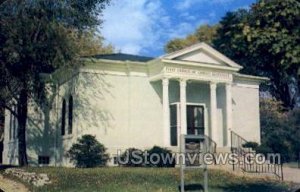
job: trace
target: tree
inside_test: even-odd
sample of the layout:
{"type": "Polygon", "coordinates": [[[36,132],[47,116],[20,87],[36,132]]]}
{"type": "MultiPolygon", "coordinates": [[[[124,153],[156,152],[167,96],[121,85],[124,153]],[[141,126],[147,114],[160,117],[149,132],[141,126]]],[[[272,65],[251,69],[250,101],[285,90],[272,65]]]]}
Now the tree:
{"type": "Polygon", "coordinates": [[[249,11],[242,9],[240,9],[234,12],[229,12],[224,16],[220,22],[220,26],[217,30],[217,34],[213,40],[213,46],[218,50],[228,57],[240,64],[244,67],[241,72],[244,73],[254,75],[258,75],[256,65],[257,59],[248,51],[249,43],[245,37],[243,33],[243,24],[248,22],[249,15],[249,11]]]}
{"type": "Polygon", "coordinates": [[[251,6],[251,10],[240,10],[233,12],[227,13],[225,17],[220,21],[221,25],[218,31],[217,36],[213,43],[217,49],[244,67],[243,72],[249,74],[265,76],[269,77],[271,81],[268,87],[274,97],[282,101],[285,106],[292,109],[296,104],[299,94],[300,81],[297,72],[299,70],[300,56],[300,35],[299,17],[300,11],[300,2],[296,0],[289,0],[285,1],[275,0],[261,0],[251,6]]]}
{"type": "Polygon", "coordinates": [[[0,143],[3,142],[4,136],[4,109],[0,107],[0,143]]]}
{"type": "Polygon", "coordinates": [[[114,52],[114,48],[111,44],[107,45],[104,45],[103,40],[104,42],[104,38],[98,34],[96,30],[88,30],[90,31],[85,31],[78,39],[77,43],[79,46],[79,55],[82,56],[91,56],[99,54],[109,54],[114,52]]]}
{"type": "Polygon", "coordinates": [[[185,38],[176,38],[172,40],[169,41],[165,46],[165,52],[169,53],[172,52],[179,50],[192,45],[198,42],[205,42],[209,44],[211,44],[213,39],[215,38],[216,33],[218,26],[219,25],[211,25],[213,26],[207,25],[201,25],[193,34],[189,35],[185,38]]]}
{"type": "Polygon", "coordinates": [[[289,161],[294,160],[298,157],[300,150],[300,144],[299,139],[300,133],[300,129],[299,125],[300,121],[300,109],[295,109],[288,112],[282,105],[282,103],[273,99],[262,99],[260,104],[260,108],[261,118],[261,137],[262,145],[258,149],[259,153],[263,149],[269,149],[267,150],[263,150],[264,152],[269,153],[273,152],[276,153],[280,153],[284,161],[289,161]]]}
{"type": "Polygon", "coordinates": [[[2,1],[0,5],[0,72],[1,76],[0,85],[1,92],[0,97],[0,105],[11,111],[11,113],[17,117],[18,124],[19,160],[19,165],[27,165],[26,142],[26,127],[28,100],[33,99],[41,101],[45,98],[45,86],[40,74],[53,72],[59,68],[75,68],[80,64],[78,59],[80,50],[77,43],[78,38],[85,32],[101,24],[100,16],[101,12],[110,0],[78,0],[70,1],[34,0],[11,0],[9,1],[2,1]]]}
{"type": "Polygon", "coordinates": [[[271,90],[274,96],[282,101],[286,107],[293,108],[295,105],[299,96],[300,81],[297,73],[300,67],[300,17],[300,0],[287,0],[283,1],[279,0],[261,0],[252,6],[249,19],[249,22],[244,24],[244,34],[249,44],[249,50],[250,54],[255,55],[260,58],[260,62],[254,64],[267,76],[271,79],[271,90]]]}
{"type": "Polygon", "coordinates": [[[106,147],[105,149],[104,145],[97,141],[96,137],[91,135],[83,135],[82,137],[78,139],[77,143],[73,144],[69,151],[68,152],[69,157],[70,156],[71,160],[75,162],[76,166],[76,167],[85,168],[90,168],[98,166],[105,166],[109,158],[109,156],[106,152],[106,147]]]}

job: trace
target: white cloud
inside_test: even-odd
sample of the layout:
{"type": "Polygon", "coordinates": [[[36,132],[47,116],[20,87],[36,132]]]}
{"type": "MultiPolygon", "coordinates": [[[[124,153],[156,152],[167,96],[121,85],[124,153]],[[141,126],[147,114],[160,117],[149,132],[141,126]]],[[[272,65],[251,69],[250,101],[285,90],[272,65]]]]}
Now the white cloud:
{"type": "Polygon", "coordinates": [[[175,6],[176,9],[181,11],[186,10],[190,8],[195,5],[212,4],[224,4],[234,1],[232,0],[182,0],[175,4],[175,6]]]}
{"type": "MultiPolygon", "coordinates": [[[[104,22],[101,31],[107,43],[111,43],[115,47],[117,51],[124,53],[145,55],[152,56],[157,56],[158,54],[162,54],[164,45],[171,39],[176,38],[181,38],[194,32],[199,25],[209,23],[209,19],[216,16],[214,14],[210,14],[208,19],[199,18],[199,17],[185,10],[172,9],[173,7],[165,3],[163,8],[162,0],[114,0],[112,5],[106,8],[103,13],[104,22]],[[178,17],[175,16],[177,13],[178,17]]],[[[182,3],[184,7],[188,8],[189,6],[193,6],[195,2],[207,2],[208,0],[179,0],[174,4],[176,6],[182,3]]],[[[214,2],[227,2],[233,0],[209,0],[214,2]]]]}
{"type": "Polygon", "coordinates": [[[160,37],[161,31],[160,29],[161,25],[169,25],[169,19],[161,5],[159,0],[138,0],[134,1],[130,0],[115,0],[113,4],[105,10],[103,14],[104,20],[103,27],[101,31],[107,42],[113,44],[117,49],[124,53],[136,54],[140,54],[141,52],[145,52],[145,49],[153,47],[160,37]]]}

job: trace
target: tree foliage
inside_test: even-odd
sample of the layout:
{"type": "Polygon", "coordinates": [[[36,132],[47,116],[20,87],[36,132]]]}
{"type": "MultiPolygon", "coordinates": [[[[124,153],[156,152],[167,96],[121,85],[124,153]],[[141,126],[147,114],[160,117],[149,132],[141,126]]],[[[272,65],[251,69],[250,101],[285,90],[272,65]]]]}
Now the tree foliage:
{"type": "Polygon", "coordinates": [[[86,31],[79,37],[78,38],[77,42],[76,42],[79,48],[79,55],[82,56],[91,56],[99,54],[109,54],[114,52],[114,47],[110,44],[108,45],[104,45],[104,38],[98,34],[96,30],[90,30],[86,31]]]}
{"type": "Polygon", "coordinates": [[[271,79],[268,89],[274,97],[282,101],[284,105],[289,108],[295,108],[299,95],[300,82],[297,73],[299,69],[300,57],[300,28],[299,24],[300,20],[300,2],[296,0],[281,1],[277,0],[259,0],[257,3],[253,4],[250,10],[239,10],[235,12],[228,13],[221,21],[221,26],[218,31],[217,38],[213,41],[214,45],[217,49],[243,66],[242,72],[255,75],[266,76],[271,79]]]}
{"type": "Polygon", "coordinates": [[[229,12],[224,16],[220,22],[220,26],[217,30],[217,34],[213,41],[213,46],[218,50],[233,60],[240,64],[244,67],[241,72],[254,75],[258,75],[257,73],[257,69],[254,63],[256,63],[256,58],[248,52],[249,43],[246,39],[243,33],[243,24],[248,22],[249,15],[249,11],[242,9],[240,9],[234,12],[229,12]]]}
{"type": "Polygon", "coordinates": [[[68,156],[70,157],[71,161],[75,162],[76,166],[76,167],[85,168],[89,168],[99,166],[105,166],[108,160],[109,160],[109,156],[106,152],[106,147],[105,149],[104,145],[97,141],[96,137],[91,135],[83,135],[82,137],[78,139],[77,143],[73,144],[69,151],[68,152],[68,156]]]}
{"type": "Polygon", "coordinates": [[[4,108],[0,107],[0,143],[3,142],[4,138],[4,108]]]}
{"type": "Polygon", "coordinates": [[[27,165],[26,144],[26,125],[28,101],[30,99],[42,101],[45,96],[45,86],[40,74],[43,73],[50,73],[62,67],[70,68],[74,68],[79,65],[80,47],[77,42],[78,38],[87,31],[101,24],[100,16],[102,11],[110,0],[69,0],[63,1],[41,0],[9,0],[1,1],[0,8],[0,73],[1,77],[0,84],[0,104],[13,113],[18,118],[19,165],[27,165]]]}
{"type": "Polygon", "coordinates": [[[296,109],[289,111],[282,107],[282,103],[277,101],[273,99],[263,99],[261,102],[260,107],[261,119],[261,138],[262,142],[260,147],[258,149],[259,153],[263,151],[267,153],[271,153],[272,152],[276,153],[280,153],[285,161],[289,161],[296,160],[300,151],[300,143],[299,139],[300,133],[300,110],[296,109]]]}
{"type": "Polygon", "coordinates": [[[194,44],[198,42],[205,42],[209,44],[211,44],[213,39],[215,38],[218,25],[212,25],[214,26],[207,25],[203,25],[196,29],[196,30],[193,34],[189,35],[185,38],[176,38],[172,40],[169,41],[165,46],[165,52],[169,53],[172,52],[179,50],[194,44]]]}
{"type": "Polygon", "coordinates": [[[271,79],[272,83],[271,90],[274,96],[282,101],[287,107],[292,108],[294,107],[299,95],[300,82],[297,74],[300,64],[300,16],[300,2],[297,0],[288,0],[284,1],[276,0],[261,0],[254,4],[251,10],[249,22],[244,25],[244,34],[249,44],[249,53],[256,56],[261,59],[256,65],[264,75],[266,75],[271,79]]]}

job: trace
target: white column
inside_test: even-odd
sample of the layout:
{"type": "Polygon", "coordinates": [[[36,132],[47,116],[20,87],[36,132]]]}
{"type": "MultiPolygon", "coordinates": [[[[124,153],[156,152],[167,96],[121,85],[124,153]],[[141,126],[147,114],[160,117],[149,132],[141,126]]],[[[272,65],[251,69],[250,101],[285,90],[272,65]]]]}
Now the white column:
{"type": "Polygon", "coordinates": [[[227,147],[230,147],[231,141],[231,134],[230,132],[232,128],[232,91],[231,89],[232,85],[228,83],[225,85],[226,99],[226,122],[227,138],[227,147]]]}
{"type": "Polygon", "coordinates": [[[217,101],[216,90],[217,86],[215,82],[211,82],[210,85],[210,119],[211,133],[211,137],[218,145],[219,143],[218,133],[217,126],[217,101]]]}
{"type": "Polygon", "coordinates": [[[165,147],[171,146],[170,145],[170,117],[169,100],[169,79],[165,78],[162,80],[163,90],[163,110],[164,128],[163,126],[164,132],[164,143],[165,147]]]}
{"type": "Polygon", "coordinates": [[[180,82],[180,121],[181,119],[180,126],[180,134],[187,134],[187,122],[186,102],[186,81],[185,79],[181,79],[180,82]]]}

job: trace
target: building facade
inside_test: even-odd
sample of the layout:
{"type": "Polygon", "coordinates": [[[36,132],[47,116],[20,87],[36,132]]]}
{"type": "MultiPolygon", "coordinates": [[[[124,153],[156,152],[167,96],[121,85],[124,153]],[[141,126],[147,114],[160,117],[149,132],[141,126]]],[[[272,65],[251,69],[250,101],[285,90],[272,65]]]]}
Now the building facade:
{"type": "MultiPolygon", "coordinates": [[[[108,148],[108,152],[113,156],[119,150],[124,150],[131,147],[147,149],[156,145],[176,151],[179,149],[179,134],[204,134],[210,137],[216,143],[219,150],[229,150],[231,130],[250,141],[260,142],[259,93],[259,86],[266,78],[244,75],[239,73],[242,67],[204,43],[200,43],[179,51],[156,58],[150,58],[123,54],[101,55],[85,60],[85,65],[74,73],[67,74],[62,71],[49,75],[48,80],[56,82],[54,86],[49,86],[49,93],[46,102],[38,104],[32,100],[29,110],[27,125],[27,151],[30,165],[73,166],[65,154],[71,145],[83,134],[92,134],[108,148]]],[[[5,164],[18,164],[18,156],[16,130],[17,126],[15,118],[6,110],[5,117],[5,131],[3,160],[5,164]]]]}

